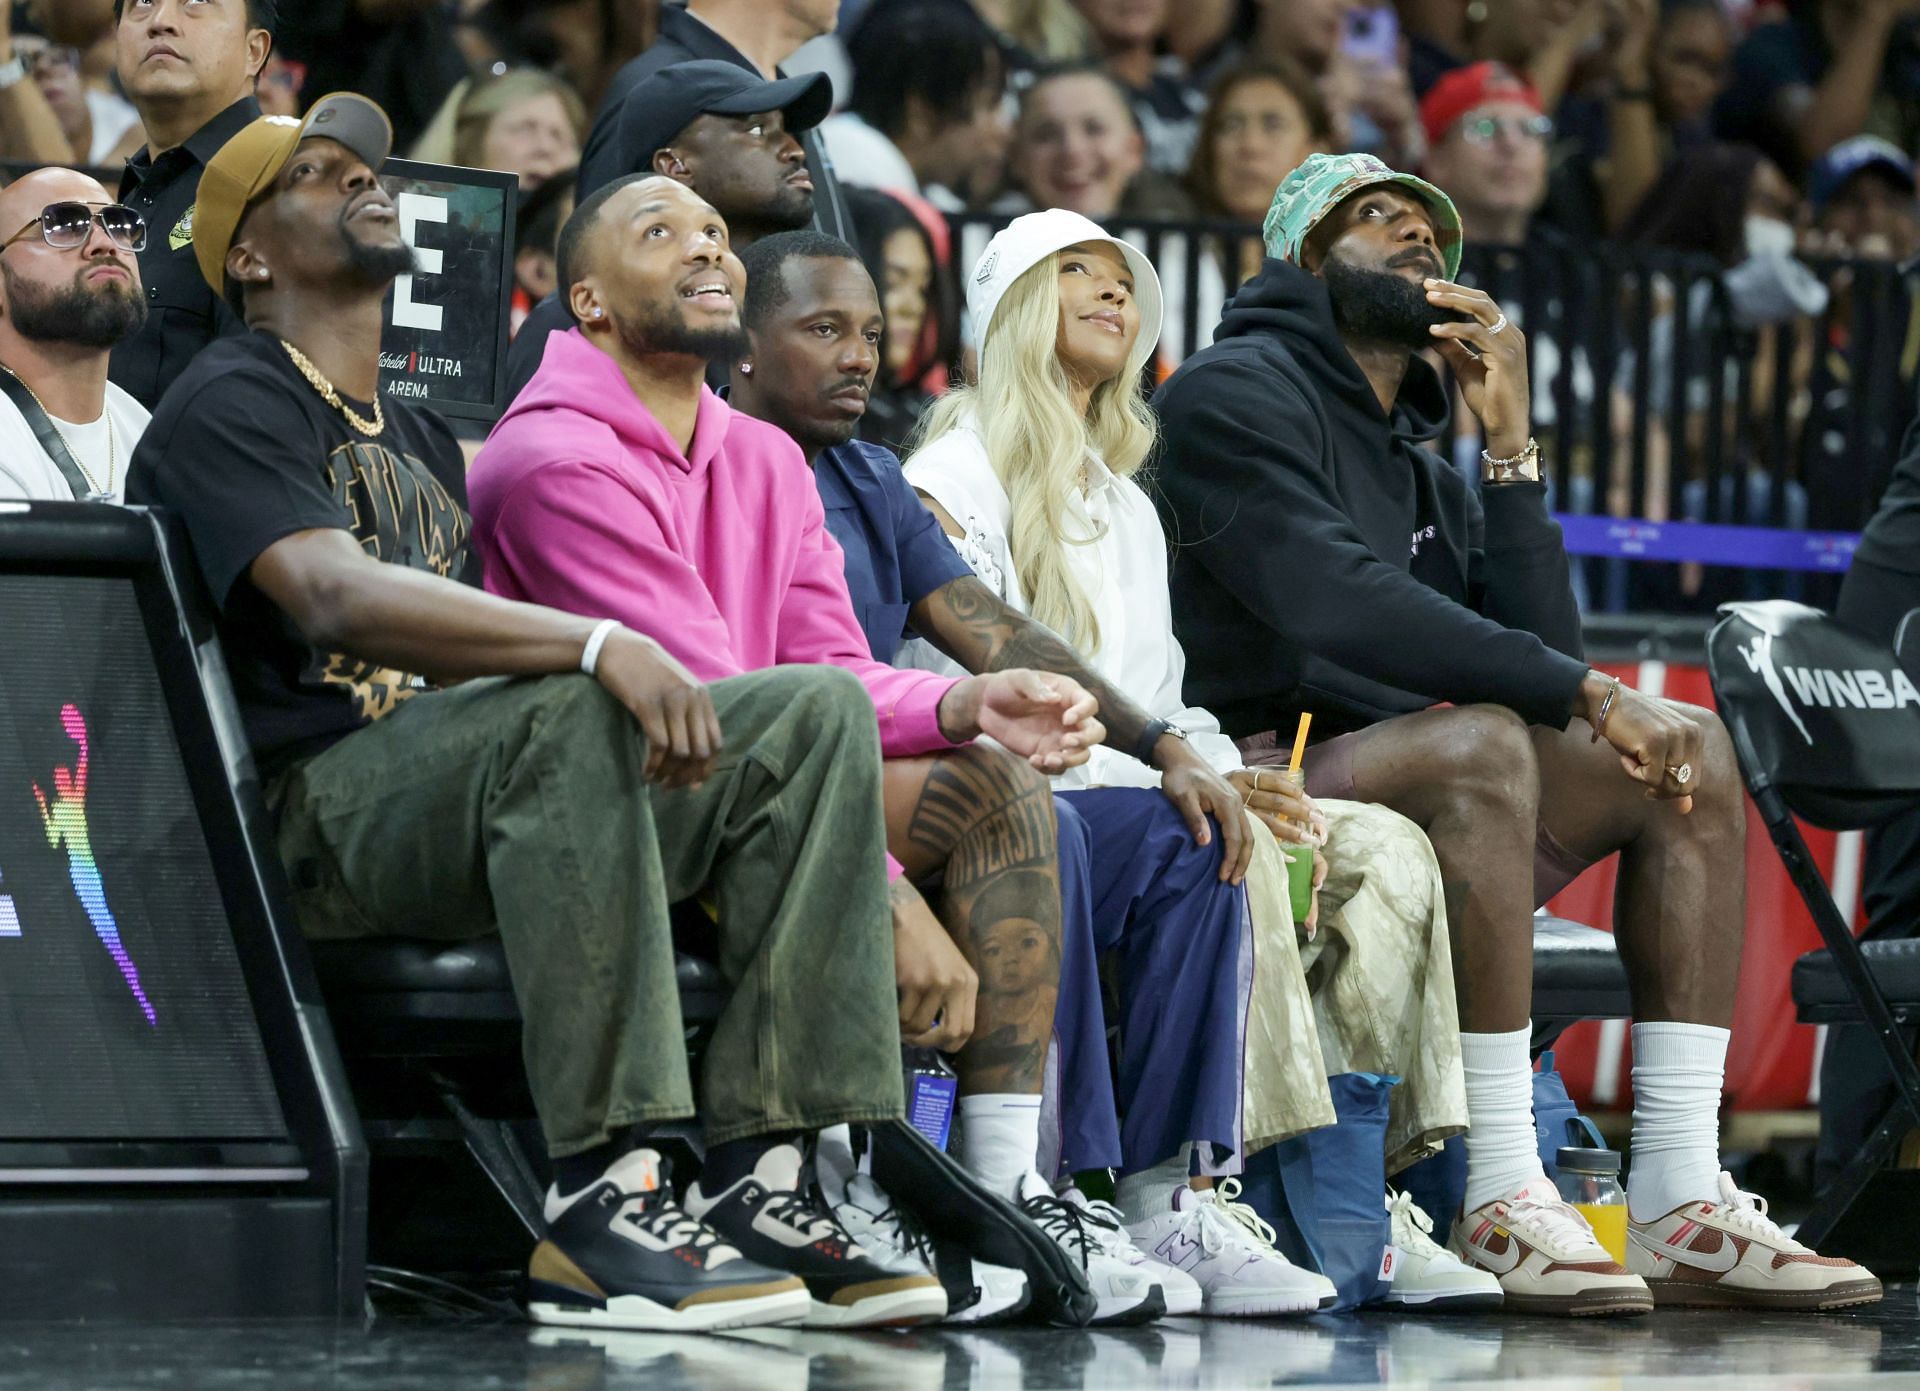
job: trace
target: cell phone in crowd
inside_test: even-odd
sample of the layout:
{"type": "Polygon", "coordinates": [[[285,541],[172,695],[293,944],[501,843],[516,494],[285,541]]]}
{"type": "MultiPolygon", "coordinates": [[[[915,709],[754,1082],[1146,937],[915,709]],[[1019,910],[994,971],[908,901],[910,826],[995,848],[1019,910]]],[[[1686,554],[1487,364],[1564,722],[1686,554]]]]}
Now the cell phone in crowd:
{"type": "Polygon", "coordinates": [[[1396,12],[1390,4],[1351,9],[1348,13],[1341,43],[1342,52],[1360,64],[1370,66],[1392,66],[1399,62],[1399,30],[1396,12]]]}

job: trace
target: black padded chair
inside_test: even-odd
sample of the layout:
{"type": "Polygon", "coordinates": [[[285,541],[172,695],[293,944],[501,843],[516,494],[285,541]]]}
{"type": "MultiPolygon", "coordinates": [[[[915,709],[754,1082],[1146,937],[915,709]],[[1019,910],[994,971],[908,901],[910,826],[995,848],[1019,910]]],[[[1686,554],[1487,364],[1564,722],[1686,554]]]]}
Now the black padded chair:
{"type": "Polygon", "coordinates": [[[1551,1045],[1568,1026],[1586,1020],[1626,1018],[1632,1013],[1628,978],[1611,932],[1543,914],[1534,919],[1532,1045],[1535,1055],[1551,1045]]]}
{"type": "MultiPolygon", "coordinates": [[[[401,938],[374,938],[310,943],[314,964],[373,1156],[400,1156],[465,1148],[529,1234],[542,1237],[544,1184],[536,1163],[531,1104],[520,1059],[521,1025],[502,940],[494,935],[456,942],[401,938]]],[[[683,950],[676,956],[676,976],[691,1062],[696,1063],[725,1000],[726,984],[713,962],[683,950]]],[[[676,935],[696,937],[706,931],[701,911],[692,904],[676,907],[676,935]]]]}
{"type": "MultiPolygon", "coordinates": [[[[1920,801],[1920,684],[1885,646],[1848,630],[1818,610],[1784,601],[1727,605],[1709,640],[1708,665],[1720,710],[1734,741],[1742,775],[1789,875],[1827,946],[1796,961],[1790,982],[1802,1022],[1864,1024],[1872,1030],[1886,1058],[1898,1096],[1861,1151],[1831,1183],[1797,1231],[1799,1240],[1819,1248],[1894,1151],[1901,1137],[1920,1121],[1920,1072],[1899,1027],[1920,1019],[1920,940],[1855,941],[1793,818],[1832,830],[1864,829],[1881,823],[1920,801]]],[[[1901,630],[1920,636],[1920,625],[1910,613],[1901,630]]]]}

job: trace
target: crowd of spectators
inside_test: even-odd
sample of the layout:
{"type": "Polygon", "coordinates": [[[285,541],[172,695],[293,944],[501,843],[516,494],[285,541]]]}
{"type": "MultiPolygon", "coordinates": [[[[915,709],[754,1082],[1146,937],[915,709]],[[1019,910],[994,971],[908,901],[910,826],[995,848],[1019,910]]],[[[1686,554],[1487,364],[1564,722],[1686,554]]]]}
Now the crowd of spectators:
{"type": "MultiPolygon", "coordinates": [[[[358,90],[390,112],[402,154],[516,173],[526,196],[584,163],[583,197],[633,165],[612,143],[612,113],[637,81],[670,60],[740,57],[760,71],[822,69],[833,78],[833,115],[803,141],[822,199],[820,228],[876,250],[886,238],[843,215],[839,185],[873,188],[928,228],[932,279],[953,280],[964,251],[930,223],[929,210],[1003,215],[1058,206],[1098,219],[1226,220],[1255,227],[1280,177],[1310,153],[1363,151],[1433,178],[1461,207],[1468,245],[1581,251],[1604,242],[1700,250],[1733,270],[1758,246],[1814,257],[1901,260],[1920,240],[1909,162],[1920,109],[1920,21],[1903,0],[1315,0],[881,0],[755,5],[749,0],[566,0],[328,0],[281,7],[274,45],[255,75],[262,110],[292,115],[329,90],[358,90]],[[1750,167],[1773,196],[1768,212],[1704,188],[1724,170],[1744,186],[1750,167]],[[1886,142],[1869,158],[1849,143],[1865,135],[1886,142]]],[[[107,186],[148,139],[134,75],[116,65],[113,0],[22,0],[0,8],[0,158],[104,171],[107,186]]],[[[962,339],[951,292],[931,294],[920,347],[943,355],[900,365],[936,393],[962,339]]],[[[1222,284],[1203,295],[1196,347],[1217,319],[1218,302],[1259,265],[1252,239],[1219,253],[1222,284]]],[[[560,219],[532,218],[548,257],[560,219]]],[[[866,200],[871,217],[894,228],[899,210],[866,200]]],[[[882,411],[874,430],[902,428],[882,411]]]]}

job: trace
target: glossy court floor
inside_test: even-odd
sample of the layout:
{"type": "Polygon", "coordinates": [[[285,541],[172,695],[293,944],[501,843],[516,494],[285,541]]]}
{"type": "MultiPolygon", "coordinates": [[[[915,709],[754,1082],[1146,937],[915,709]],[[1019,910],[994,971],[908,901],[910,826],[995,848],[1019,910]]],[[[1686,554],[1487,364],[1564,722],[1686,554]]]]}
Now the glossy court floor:
{"type": "Polygon", "coordinates": [[[1690,1391],[1920,1387],[1920,1313],[1913,1285],[1904,1285],[1868,1312],[1819,1318],[1672,1312],[1634,1320],[1570,1321],[1517,1317],[1410,1318],[1368,1315],[1287,1323],[1175,1320],[1140,1330],[1096,1333],[1025,1329],[981,1333],[835,1334],[778,1331],[697,1337],[573,1333],[510,1323],[384,1312],[363,1329],[274,1324],[212,1328],[0,1325],[0,1391],[243,1391],[452,1391],[990,1391],[1092,1391],[1096,1389],[1492,1384],[1572,1390],[1683,1387],[1690,1391]]]}

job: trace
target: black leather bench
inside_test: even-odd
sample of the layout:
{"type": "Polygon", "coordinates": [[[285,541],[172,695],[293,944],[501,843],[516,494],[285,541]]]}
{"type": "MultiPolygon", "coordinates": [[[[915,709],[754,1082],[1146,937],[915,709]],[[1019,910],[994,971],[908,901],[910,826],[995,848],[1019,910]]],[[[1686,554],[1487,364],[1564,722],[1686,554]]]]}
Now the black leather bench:
{"type": "MultiPolygon", "coordinates": [[[[312,943],[312,955],[339,1047],[348,1064],[370,1144],[376,1153],[463,1143],[532,1235],[540,1234],[541,1187],[524,1134],[528,1110],[519,1060],[519,1019],[502,944],[497,936],[457,942],[391,938],[312,943]]],[[[1564,920],[1535,918],[1534,1044],[1544,1049],[1566,1026],[1584,1019],[1625,1017],[1630,1011],[1626,974],[1609,933],[1564,920]]],[[[690,1051],[697,1054],[725,999],[725,983],[712,963],[683,951],[675,963],[690,1051]]]]}
{"type": "MultiPolygon", "coordinates": [[[[1791,990],[1801,1023],[1859,1023],[1860,1007],[1843,982],[1830,952],[1822,948],[1799,957],[1791,971],[1791,990]]],[[[1863,941],[1860,952],[1898,1022],[1905,1024],[1920,1020],[1920,938],[1863,941]]]]}

